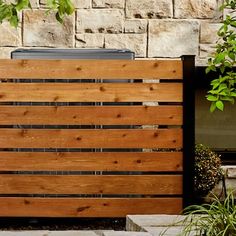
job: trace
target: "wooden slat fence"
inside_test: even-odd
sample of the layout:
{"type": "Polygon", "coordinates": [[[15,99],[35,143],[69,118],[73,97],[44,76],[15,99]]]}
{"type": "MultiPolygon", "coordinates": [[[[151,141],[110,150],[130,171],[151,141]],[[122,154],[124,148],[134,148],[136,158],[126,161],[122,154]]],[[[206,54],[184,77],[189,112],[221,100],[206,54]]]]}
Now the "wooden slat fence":
{"type": "Polygon", "coordinates": [[[118,60],[106,61],[86,60],[0,60],[0,146],[0,217],[123,217],[129,214],[177,214],[183,209],[184,186],[183,177],[185,156],[183,129],[183,93],[184,89],[183,76],[183,60],[179,59],[172,60],[140,60],[136,61],[118,60]],[[129,83],[107,83],[106,80],[129,79],[129,83]],[[88,102],[106,102],[106,105],[80,105],[88,102]],[[70,79],[71,82],[51,82],[51,79],[70,79]],[[28,78],[33,82],[26,82],[28,78]],[[101,82],[94,82],[98,78],[101,82]],[[99,148],[100,152],[93,152],[99,148]],[[89,78],[93,83],[88,83],[89,78]]]}

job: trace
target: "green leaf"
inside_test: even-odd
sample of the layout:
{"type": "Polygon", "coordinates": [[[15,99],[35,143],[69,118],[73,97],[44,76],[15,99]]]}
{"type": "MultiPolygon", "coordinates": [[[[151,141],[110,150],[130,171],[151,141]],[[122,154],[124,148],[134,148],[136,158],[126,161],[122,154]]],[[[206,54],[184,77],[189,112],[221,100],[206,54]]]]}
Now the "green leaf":
{"type": "Polygon", "coordinates": [[[220,72],[223,74],[225,70],[225,67],[224,66],[220,66],[220,72]]]}
{"type": "Polygon", "coordinates": [[[213,94],[218,94],[219,92],[214,90],[210,90],[209,92],[208,90],[208,93],[213,94]]]}
{"type": "Polygon", "coordinates": [[[16,28],[17,28],[19,21],[18,17],[16,16],[12,16],[9,21],[11,26],[12,26],[16,28]]]}
{"type": "Polygon", "coordinates": [[[232,92],[231,91],[230,96],[235,97],[236,97],[236,92],[232,92]]]}
{"type": "Polygon", "coordinates": [[[55,16],[56,16],[57,21],[62,24],[63,22],[63,20],[60,15],[58,11],[55,16]]]}
{"type": "Polygon", "coordinates": [[[207,98],[208,101],[213,101],[211,102],[216,101],[218,100],[218,98],[212,95],[208,95],[207,98]]]}
{"type": "MultiPolygon", "coordinates": [[[[228,55],[230,59],[233,59],[231,60],[235,61],[235,53],[234,52],[230,52],[228,55]]],[[[236,23],[236,22],[235,21],[235,23],[236,23]]]]}
{"type": "Polygon", "coordinates": [[[218,83],[214,83],[212,88],[213,90],[217,88],[220,84],[220,82],[216,82],[218,83]]]}
{"type": "Polygon", "coordinates": [[[208,66],[205,71],[207,75],[210,71],[212,71],[212,67],[210,66],[208,66]]]}
{"type": "Polygon", "coordinates": [[[26,8],[28,8],[29,4],[29,0],[17,0],[17,2],[15,8],[17,11],[20,11],[26,8]]]}
{"type": "Polygon", "coordinates": [[[225,97],[221,97],[220,100],[225,101],[229,101],[230,103],[233,99],[234,98],[227,96],[223,96],[225,97]]]}
{"type": "Polygon", "coordinates": [[[220,84],[220,85],[218,89],[218,91],[223,91],[221,90],[227,89],[227,85],[224,83],[220,84]]]}
{"type": "Polygon", "coordinates": [[[219,95],[226,96],[227,96],[227,93],[224,91],[223,91],[219,93],[219,95]]]}
{"type": "Polygon", "coordinates": [[[68,5],[67,3],[66,11],[67,15],[69,15],[73,14],[74,10],[74,7],[72,3],[68,0],[68,5]]]}
{"type": "Polygon", "coordinates": [[[28,8],[31,9],[32,9],[32,6],[30,1],[28,1],[28,8]]]}
{"type": "Polygon", "coordinates": [[[216,108],[216,103],[214,102],[212,102],[210,108],[210,112],[214,112],[216,108]]]}
{"type": "Polygon", "coordinates": [[[235,21],[231,21],[230,24],[232,27],[236,27],[236,22],[235,21]]]}
{"type": "Polygon", "coordinates": [[[222,62],[225,58],[225,53],[218,53],[220,54],[216,55],[214,62],[216,64],[218,64],[222,62]]]}
{"type": "Polygon", "coordinates": [[[218,101],[216,102],[216,106],[219,110],[223,111],[224,107],[224,105],[222,101],[218,101]]]}

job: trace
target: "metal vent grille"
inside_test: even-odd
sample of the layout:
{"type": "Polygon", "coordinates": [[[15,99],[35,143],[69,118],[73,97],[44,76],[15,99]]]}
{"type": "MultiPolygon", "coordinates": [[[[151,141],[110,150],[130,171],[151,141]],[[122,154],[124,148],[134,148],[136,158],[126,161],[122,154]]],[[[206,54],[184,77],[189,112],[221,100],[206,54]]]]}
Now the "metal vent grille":
{"type": "MultiPolygon", "coordinates": [[[[77,60],[79,59],[84,60],[88,59],[89,60],[93,59],[100,60],[113,60],[121,59],[134,60],[134,53],[129,50],[99,49],[28,49],[30,50],[22,49],[17,49],[11,53],[11,59],[60,59],[77,60]]],[[[35,103],[29,102],[16,102],[12,105],[22,106],[27,105],[41,106],[39,105],[48,106],[108,106],[121,106],[134,105],[134,103],[128,102],[109,102],[103,103],[95,102],[78,102],[74,103],[52,102],[48,103],[42,102],[35,103]]],[[[70,148],[62,149],[49,149],[45,148],[41,149],[28,149],[23,148],[19,149],[15,149],[12,151],[23,152],[125,152],[142,151],[142,149],[74,149],[70,148]]],[[[77,129],[104,129],[108,128],[123,129],[135,128],[133,126],[127,125],[112,126],[90,125],[83,126],[79,125],[68,126],[54,125],[49,127],[44,125],[39,125],[35,126],[29,125],[18,125],[13,128],[23,128],[21,129],[36,128],[41,129],[50,128],[54,129],[58,128],[77,129]]],[[[97,83],[104,82],[101,80],[71,80],[67,79],[63,80],[52,79],[42,80],[43,79],[33,80],[25,79],[23,80],[16,80],[13,82],[22,83],[54,83],[58,82],[63,83],[82,83],[80,82],[92,83],[96,82],[97,83]]],[[[101,175],[104,173],[102,171],[90,172],[92,171],[80,172],[72,172],[68,171],[67,173],[64,172],[62,173],[57,172],[56,174],[85,174],[101,175]]],[[[106,80],[106,82],[119,83],[136,82],[131,80],[106,80]]],[[[17,171],[16,174],[23,174],[28,173],[23,171],[17,171]]],[[[123,174],[129,174],[129,172],[120,172],[123,174]]],[[[108,172],[105,174],[111,174],[114,172],[108,172]]],[[[55,174],[53,171],[48,174],[55,174]]],[[[141,103],[137,103],[138,106],[141,103]]]]}

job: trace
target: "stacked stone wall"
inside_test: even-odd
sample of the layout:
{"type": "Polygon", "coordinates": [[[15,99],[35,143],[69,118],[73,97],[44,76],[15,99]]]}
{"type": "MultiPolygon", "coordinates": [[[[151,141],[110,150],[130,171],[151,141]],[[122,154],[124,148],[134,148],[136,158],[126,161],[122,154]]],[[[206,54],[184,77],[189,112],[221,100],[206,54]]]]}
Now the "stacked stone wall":
{"type": "Polygon", "coordinates": [[[218,10],[223,0],[74,0],[76,11],[72,16],[66,17],[64,24],[59,24],[52,13],[46,15],[45,0],[32,0],[33,10],[26,10],[22,13],[20,25],[18,29],[11,28],[8,23],[3,23],[0,27],[0,57],[5,58],[9,57],[9,53],[16,48],[29,48],[36,47],[43,48],[47,47],[64,48],[127,48],[135,51],[137,57],[142,58],[177,57],[184,54],[193,54],[197,56],[197,65],[206,63],[206,58],[213,49],[217,38],[216,34],[225,13],[218,10]]]}

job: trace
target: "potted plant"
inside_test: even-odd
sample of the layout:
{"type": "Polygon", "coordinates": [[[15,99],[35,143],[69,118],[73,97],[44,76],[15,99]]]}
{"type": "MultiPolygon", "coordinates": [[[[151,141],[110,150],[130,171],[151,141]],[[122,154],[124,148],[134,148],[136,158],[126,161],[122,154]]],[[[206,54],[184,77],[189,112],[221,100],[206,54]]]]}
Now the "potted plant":
{"type": "Polygon", "coordinates": [[[194,177],[194,189],[195,195],[199,199],[196,199],[201,201],[202,197],[203,198],[218,184],[220,180],[222,180],[224,176],[223,171],[221,167],[221,163],[220,156],[209,148],[205,146],[202,144],[196,144],[195,147],[195,162],[194,166],[195,170],[194,177]]]}

